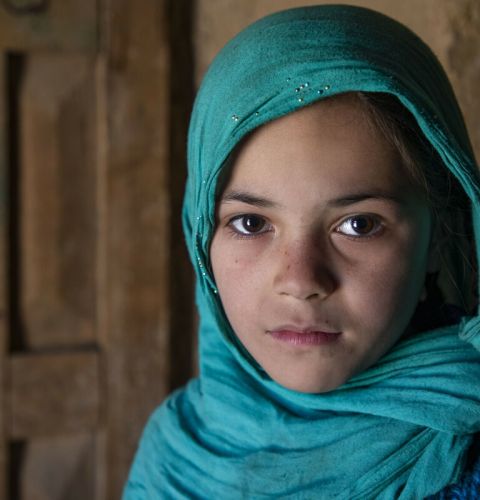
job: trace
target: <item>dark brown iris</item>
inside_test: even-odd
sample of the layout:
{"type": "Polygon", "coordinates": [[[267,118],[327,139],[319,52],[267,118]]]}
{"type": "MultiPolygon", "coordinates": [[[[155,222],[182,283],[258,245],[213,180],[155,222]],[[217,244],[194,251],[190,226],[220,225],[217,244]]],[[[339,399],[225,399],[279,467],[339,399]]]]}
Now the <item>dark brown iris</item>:
{"type": "Polygon", "coordinates": [[[374,228],[375,224],[374,220],[370,217],[357,217],[352,219],[351,225],[355,232],[359,234],[367,234],[371,232],[374,228]]]}
{"type": "Polygon", "coordinates": [[[243,227],[247,232],[252,233],[256,233],[260,231],[264,228],[265,224],[264,219],[255,215],[245,215],[242,219],[242,223],[243,227]]]}

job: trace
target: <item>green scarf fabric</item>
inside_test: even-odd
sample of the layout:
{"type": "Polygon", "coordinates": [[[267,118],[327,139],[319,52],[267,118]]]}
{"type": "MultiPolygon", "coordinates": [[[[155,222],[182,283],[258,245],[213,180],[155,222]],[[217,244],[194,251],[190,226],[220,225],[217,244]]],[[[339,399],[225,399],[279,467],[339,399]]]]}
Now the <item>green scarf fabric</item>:
{"type": "Polygon", "coordinates": [[[172,395],[152,416],[142,439],[124,494],[124,499],[191,498],[393,499],[417,499],[432,494],[460,477],[474,433],[480,432],[480,317],[466,318],[459,324],[405,338],[373,366],[338,389],[321,395],[292,392],[272,381],[240,345],[223,312],[209,264],[209,247],[215,223],[215,198],[217,182],[232,150],[246,134],[263,124],[323,98],[349,91],[382,92],[393,94],[412,112],[425,136],[470,196],[477,235],[478,225],[480,182],[463,120],[447,78],[431,51],[409,30],[389,18],[364,8],[330,5],[289,10],[269,16],[251,25],[226,45],[206,73],[194,107],[189,138],[189,173],[184,206],[184,225],[189,252],[197,274],[197,302],[200,314],[200,377],[172,395]]]}

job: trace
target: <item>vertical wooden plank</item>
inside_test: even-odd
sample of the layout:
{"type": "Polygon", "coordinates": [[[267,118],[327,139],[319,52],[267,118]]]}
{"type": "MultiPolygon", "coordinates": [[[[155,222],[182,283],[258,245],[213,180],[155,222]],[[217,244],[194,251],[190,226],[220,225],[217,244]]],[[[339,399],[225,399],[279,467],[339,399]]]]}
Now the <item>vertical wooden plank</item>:
{"type": "Polygon", "coordinates": [[[101,315],[105,330],[102,335],[106,359],[107,380],[106,437],[108,472],[106,482],[107,498],[116,499],[120,496],[141,431],[149,414],[165,395],[168,389],[169,360],[168,352],[169,319],[168,298],[169,256],[169,216],[168,169],[169,67],[168,26],[165,1],[107,0],[106,19],[108,33],[106,42],[107,60],[106,76],[107,96],[108,148],[103,195],[106,233],[99,236],[105,238],[104,265],[101,275],[105,281],[101,315]]]}
{"type": "Polygon", "coordinates": [[[23,330],[23,348],[32,350],[91,345],[95,342],[96,311],[95,280],[96,200],[95,193],[96,171],[96,158],[94,58],[81,54],[32,54],[24,57],[24,72],[20,95],[20,153],[22,173],[21,180],[20,232],[22,249],[20,260],[21,272],[20,301],[23,330]]]}
{"type": "Polygon", "coordinates": [[[108,384],[107,352],[108,344],[108,310],[106,306],[108,294],[107,271],[108,253],[107,236],[107,202],[105,198],[107,191],[108,117],[107,65],[104,40],[106,36],[106,6],[103,0],[98,13],[100,30],[100,53],[96,60],[95,80],[96,110],[96,126],[97,136],[96,163],[97,167],[96,184],[97,229],[95,274],[96,280],[97,326],[97,343],[99,347],[100,385],[99,418],[100,426],[96,434],[96,470],[94,500],[107,500],[107,471],[109,467],[107,450],[108,422],[107,418],[109,401],[107,390],[108,384]]]}
{"type": "Polygon", "coordinates": [[[7,484],[6,471],[8,466],[7,455],[8,445],[6,431],[8,409],[6,405],[6,361],[8,341],[8,302],[6,286],[8,279],[8,253],[7,249],[9,220],[8,219],[8,164],[6,132],[7,119],[6,98],[7,93],[6,86],[6,59],[3,52],[0,62],[0,498],[7,498],[7,484]]]}
{"type": "Polygon", "coordinates": [[[44,8],[24,11],[24,7],[36,3],[9,1],[0,5],[0,45],[3,55],[0,71],[0,456],[0,499],[34,499],[98,498],[97,465],[100,457],[96,431],[99,426],[98,355],[95,350],[96,320],[96,200],[95,53],[98,49],[97,0],[52,0],[44,3],[44,8]],[[50,351],[50,355],[36,357],[24,353],[12,357],[12,351],[50,351]],[[56,402],[48,402],[44,390],[59,398],[56,402]]]}

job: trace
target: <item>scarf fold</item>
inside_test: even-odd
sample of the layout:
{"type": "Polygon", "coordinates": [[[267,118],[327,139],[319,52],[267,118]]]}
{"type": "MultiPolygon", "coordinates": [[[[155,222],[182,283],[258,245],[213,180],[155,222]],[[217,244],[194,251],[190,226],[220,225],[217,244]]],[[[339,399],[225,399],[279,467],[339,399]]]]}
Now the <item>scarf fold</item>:
{"type": "Polygon", "coordinates": [[[197,276],[197,303],[200,314],[200,377],[172,395],[155,413],[146,427],[123,498],[168,498],[417,499],[432,494],[460,477],[474,433],[480,432],[480,318],[465,318],[460,324],[404,338],[377,363],[336,390],[323,394],[305,394],[287,390],[271,380],[239,343],[226,318],[216,291],[208,255],[215,219],[215,195],[219,174],[228,163],[230,153],[246,134],[263,124],[330,95],[351,91],[384,92],[395,95],[415,117],[423,133],[471,198],[475,231],[478,235],[479,184],[477,169],[463,120],[448,80],[433,54],[420,39],[399,23],[369,9],[333,5],[295,9],[274,14],[254,23],[226,45],[207,72],[194,105],[189,138],[189,172],[184,207],[184,225],[188,247],[197,276]]]}
{"type": "Polygon", "coordinates": [[[238,379],[226,383],[224,366],[219,366],[218,377],[205,387],[202,378],[194,380],[184,389],[173,394],[152,417],[145,431],[129,484],[130,498],[339,498],[343,499],[396,498],[407,499],[422,498],[457,480],[463,469],[473,435],[480,427],[480,386],[480,365],[478,352],[468,343],[458,339],[456,326],[422,334],[399,344],[376,365],[335,391],[320,395],[299,394],[285,389],[271,398],[252,383],[252,378],[244,372],[237,372],[238,379]],[[309,400],[308,406],[304,404],[302,415],[298,413],[299,399],[309,400]],[[133,496],[141,491],[146,496],[133,496]]]}

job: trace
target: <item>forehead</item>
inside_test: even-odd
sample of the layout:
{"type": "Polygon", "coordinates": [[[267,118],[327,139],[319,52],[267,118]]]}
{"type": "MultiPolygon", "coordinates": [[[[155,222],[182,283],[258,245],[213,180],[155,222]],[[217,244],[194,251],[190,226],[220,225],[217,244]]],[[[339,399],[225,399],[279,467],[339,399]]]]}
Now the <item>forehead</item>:
{"type": "Polygon", "coordinates": [[[317,103],[264,125],[252,133],[237,149],[228,174],[227,188],[242,189],[256,188],[263,191],[297,191],[296,196],[303,196],[315,186],[323,191],[337,192],[358,187],[368,187],[380,189],[403,189],[409,184],[398,152],[375,126],[361,103],[353,96],[345,95],[317,103]]]}

